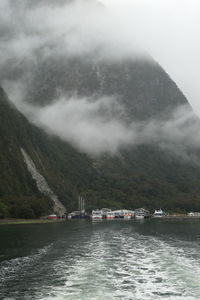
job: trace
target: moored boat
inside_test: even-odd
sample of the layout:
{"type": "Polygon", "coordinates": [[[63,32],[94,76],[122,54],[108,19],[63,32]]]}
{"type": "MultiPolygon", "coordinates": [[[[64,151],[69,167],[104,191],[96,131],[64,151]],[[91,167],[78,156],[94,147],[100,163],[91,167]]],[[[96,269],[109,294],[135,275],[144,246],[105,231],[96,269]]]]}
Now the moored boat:
{"type": "Polygon", "coordinates": [[[165,215],[163,211],[161,210],[163,209],[158,209],[160,210],[155,210],[154,215],[153,213],[153,217],[159,218],[164,216],[165,215]]]}
{"type": "Polygon", "coordinates": [[[145,215],[141,213],[140,214],[136,214],[135,217],[135,219],[144,219],[145,215]]]}
{"type": "Polygon", "coordinates": [[[52,219],[50,220],[55,219],[60,219],[60,217],[55,214],[50,214],[52,215],[48,215],[47,218],[48,219],[52,219]]]}
{"type": "Polygon", "coordinates": [[[135,214],[135,219],[140,219],[149,218],[150,216],[150,212],[147,210],[143,208],[138,208],[134,210],[135,214]]]}
{"type": "Polygon", "coordinates": [[[103,208],[101,209],[102,215],[102,219],[106,219],[107,217],[107,213],[109,212],[110,214],[111,210],[112,209],[107,208],[103,208]]]}
{"type": "Polygon", "coordinates": [[[103,219],[103,217],[102,210],[92,210],[91,218],[94,220],[98,220],[103,219]]]}
{"type": "Polygon", "coordinates": [[[85,210],[81,211],[75,211],[68,214],[68,219],[82,219],[89,218],[89,216],[85,211],[85,210]]]}
{"type": "Polygon", "coordinates": [[[68,214],[68,219],[85,219],[90,217],[85,210],[85,199],[79,196],[78,201],[78,210],[76,211],[74,211],[68,214]]]}
{"type": "Polygon", "coordinates": [[[113,211],[114,215],[116,219],[132,219],[134,216],[134,211],[125,209],[120,209],[122,210],[117,210],[113,211]]]}
{"type": "Polygon", "coordinates": [[[115,219],[115,214],[111,211],[110,211],[106,213],[106,219],[115,219]]]}
{"type": "Polygon", "coordinates": [[[124,219],[127,220],[129,220],[133,217],[129,214],[125,214],[127,215],[124,215],[124,219]]]}

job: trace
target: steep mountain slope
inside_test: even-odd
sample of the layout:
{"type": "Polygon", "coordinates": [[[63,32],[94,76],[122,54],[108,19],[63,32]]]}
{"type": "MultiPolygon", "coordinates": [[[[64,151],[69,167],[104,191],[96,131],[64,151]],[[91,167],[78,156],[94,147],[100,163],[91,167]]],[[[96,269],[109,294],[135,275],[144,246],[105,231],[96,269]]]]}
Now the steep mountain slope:
{"type": "Polygon", "coordinates": [[[123,26],[117,26],[118,20],[100,2],[92,0],[28,0],[26,1],[9,1],[2,4],[1,33],[0,38],[2,46],[0,66],[0,81],[12,101],[19,105],[18,110],[11,104],[4,91],[0,89],[0,215],[23,216],[36,217],[54,211],[61,213],[77,208],[77,199],[80,194],[86,198],[87,209],[105,206],[134,208],[141,205],[152,210],[159,206],[169,210],[200,210],[200,137],[199,132],[200,122],[194,114],[184,95],[161,67],[149,57],[138,49],[134,42],[134,31],[138,27],[130,28],[122,33],[123,26]]]}
{"type": "Polygon", "coordinates": [[[126,114],[130,120],[141,120],[159,116],[159,117],[166,116],[166,112],[180,105],[188,104],[187,100],[176,85],[159,65],[150,58],[146,59],[129,60],[123,59],[119,61],[104,59],[99,59],[92,56],[83,56],[85,57],[63,58],[53,58],[50,60],[42,60],[38,63],[38,67],[33,74],[29,83],[27,98],[28,101],[42,105],[49,103],[59,97],[60,92],[65,92],[69,96],[75,94],[80,97],[89,96],[93,96],[93,99],[104,96],[115,96],[122,103],[126,110],[126,114]]]}
{"type": "MultiPolygon", "coordinates": [[[[38,216],[52,210],[51,200],[59,199],[68,210],[76,209],[78,195],[83,195],[86,199],[87,209],[105,206],[134,208],[142,205],[152,210],[157,206],[169,210],[187,211],[200,209],[200,166],[191,161],[184,160],[174,153],[165,149],[160,148],[157,144],[151,143],[128,147],[124,148],[114,156],[105,153],[97,157],[90,157],[57,138],[47,135],[41,130],[28,122],[26,118],[10,104],[2,88],[0,94],[1,111],[0,116],[0,166],[1,170],[0,179],[0,193],[2,212],[6,211],[5,205],[13,216],[34,215],[38,216]]],[[[100,96],[115,96],[125,107],[125,118],[128,123],[137,120],[142,121],[151,118],[168,118],[169,112],[178,106],[184,104],[189,106],[186,99],[170,78],[157,64],[147,61],[126,61],[119,63],[97,62],[87,59],[74,59],[61,64],[58,60],[53,63],[43,64],[33,76],[34,80],[29,83],[29,101],[42,105],[49,103],[57,96],[58,90],[65,91],[69,95],[74,93],[80,96],[93,96],[93,101],[100,96]]],[[[199,155],[197,150],[195,155],[199,155]]]]}
{"type": "MultiPolygon", "coordinates": [[[[31,90],[29,101],[43,105],[52,101],[58,97],[60,90],[68,95],[76,94],[80,97],[92,97],[94,102],[98,97],[113,96],[125,107],[125,115],[121,117],[128,122],[157,119],[168,120],[171,116],[171,112],[180,106],[185,105],[192,111],[185,97],[175,84],[160,66],[151,59],[125,60],[117,61],[98,59],[91,57],[76,58],[63,60],[56,59],[50,62],[41,62],[41,66],[35,74],[34,79],[30,84],[31,90]]],[[[198,209],[200,204],[199,176],[200,172],[199,166],[193,161],[183,159],[168,149],[162,149],[152,142],[146,146],[144,141],[143,145],[122,150],[119,155],[113,157],[106,155],[93,159],[95,167],[100,176],[94,186],[94,190],[87,193],[89,203],[94,203],[98,206],[103,206],[110,202],[113,207],[128,206],[132,208],[143,205],[150,209],[161,206],[166,209],[171,210],[179,209],[184,210],[198,209]]],[[[199,156],[199,150],[194,150],[195,155],[199,156]]],[[[181,146],[177,140],[177,150],[181,146]]]]}
{"type": "Polygon", "coordinates": [[[169,151],[163,150],[151,145],[143,145],[122,152],[120,156],[115,158],[107,157],[98,162],[98,170],[102,177],[103,182],[99,189],[99,193],[96,194],[98,205],[104,200],[103,204],[106,205],[108,199],[114,207],[128,207],[132,208],[144,206],[152,211],[157,207],[161,207],[166,210],[171,211],[183,211],[200,210],[200,170],[199,166],[188,161],[182,160],[169,151]]]}
{"type": "Polygon", "coordinates": [[[0,116],[0,198],[3,204],[7,206],[11,211],[11,215],[16,216],[37,216],[53,210],[60,214],[64,213],[65,209],[59,201],[57,195],[66,206],[73,208],[73,199],[77,198],[80,191],[85,190],[85,185],[89,186],[88,179],[90,172],[92,173],[90,160],[86,156],[79,153],[70,146],[62,142],[57,138],[52,139],[36,127],[30,124],[27,120],[9,101],[4,91],[0,87],[0,106],[1,104],[0,116]]]}

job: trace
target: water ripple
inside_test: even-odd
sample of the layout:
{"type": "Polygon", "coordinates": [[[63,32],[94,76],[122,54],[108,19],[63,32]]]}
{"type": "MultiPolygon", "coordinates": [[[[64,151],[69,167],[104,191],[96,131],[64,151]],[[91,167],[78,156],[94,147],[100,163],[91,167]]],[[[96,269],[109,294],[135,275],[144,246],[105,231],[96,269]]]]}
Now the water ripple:
{"type": "Polygon", "coordinates": [[[86,237],[80,237],[85,233],[80,231],[76,236],[67,243],[67,237],[61,240],[56,244],[52,244],[27,257],[20,258],[5,262],[0,265],[0,279],[4,290],[0,291],[1,299],[8,300],[14,299],[27,300],[37,299],[42,300],[62,300],[66,299],[73,300],[83,300],[87,299],[96,300],[104,299],[145,300],[159,299],[178,300],[195,300],[200,299],[200,264],[199,247],[189,242],[174,239],[164,240],[160,237],[150,236],[143,235],[131,230],[131,226],[119,228],[112,227],[108,228],[103,226],[96,230],[92,230],[91,234],[86,237]],[[26,285],[21,285],[23,280],[26,285]]]}

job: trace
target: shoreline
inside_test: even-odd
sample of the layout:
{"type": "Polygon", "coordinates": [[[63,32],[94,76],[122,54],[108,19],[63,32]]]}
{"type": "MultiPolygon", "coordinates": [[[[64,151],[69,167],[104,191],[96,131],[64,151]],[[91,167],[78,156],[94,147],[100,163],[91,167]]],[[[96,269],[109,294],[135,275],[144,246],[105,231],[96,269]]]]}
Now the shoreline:
{"type": "MultiPolygon", "coordinates": [[[[56,223],[66,221],[69,219],[0,219],[0,226],[3,225],[9,225],[28,224],[45,224],[56,223]]],[[[145,219],[152,220],[184,220],[182,219],[189,220],[200,220],[200,216],[196,216],[178,215],[167,215],[169,216],[165,216],[158,218],[152,217],[145,219]]],[[[132,220],[134,220],[133,218],[132,220]]]]}
{"type": "Polygon", "coordinates": [[[0,226],[3,225],[10,225],[27,224],[44,224],[60,222],[66,221],[66,219],[0,219],[0,226]]]}

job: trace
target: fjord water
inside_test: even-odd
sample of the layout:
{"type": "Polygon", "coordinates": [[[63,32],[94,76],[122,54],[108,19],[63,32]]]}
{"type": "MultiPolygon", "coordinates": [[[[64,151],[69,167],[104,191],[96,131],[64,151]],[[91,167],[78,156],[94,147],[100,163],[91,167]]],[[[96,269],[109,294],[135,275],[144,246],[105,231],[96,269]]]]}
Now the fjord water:
{"type": "Polygon", "coordinates": [[[143,222],[129,221],[100,221],[94,222],[87,220],[78,220],[47,224],[7,225],[0,225],[0,299],[10,300],[49,299],[81,299],[133,299],[137,300],[146,299],[174,299],[187,300],[200,299],[200,221],[185,220],[171,221],[160,219],[162,220],[148,220],[143,222]]]}

